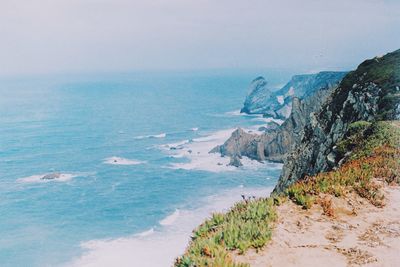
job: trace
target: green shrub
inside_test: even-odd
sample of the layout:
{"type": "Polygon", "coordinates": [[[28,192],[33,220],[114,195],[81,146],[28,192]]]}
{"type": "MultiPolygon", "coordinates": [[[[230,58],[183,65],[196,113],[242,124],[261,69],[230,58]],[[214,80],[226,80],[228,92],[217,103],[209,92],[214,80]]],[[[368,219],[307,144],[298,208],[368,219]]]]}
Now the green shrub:
{"type": "Polygon", "coordinates": [[[188,249],[184,255],[176,260],[175,266],[230,266],[234,267],[241,266],[249,266],[245,264],[235,263],[231,259],[229,251],[237,250],[240,253],[244,253],[250,248],[258,249],[262,247],[271,239],[272,229],[272,225],[276,218],[276,213],[274,205],[274,199],[270,198],[258,198],[239,202],[228,212],[224,214],[220,213],[213,214],[211,218],[207,220],[194,231],[193,237],[188,249]]]}

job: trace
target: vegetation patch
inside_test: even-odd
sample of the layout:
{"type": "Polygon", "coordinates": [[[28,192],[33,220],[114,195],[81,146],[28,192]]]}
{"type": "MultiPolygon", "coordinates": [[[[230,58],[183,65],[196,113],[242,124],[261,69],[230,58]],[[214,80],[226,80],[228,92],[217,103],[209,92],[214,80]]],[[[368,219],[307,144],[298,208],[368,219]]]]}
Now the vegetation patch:
{"type": "Polygon", "coordinates": [[[273,222],[277,219],[274,203],[278,203],[272,198],[253,198],[251,199],[246,199],[238,203],[227,213],[217,213],[207,220],[195,230],[189,247],[186,253],[181,257],[176,260],[175,266],[215,266],[238,267],[249,266],[245,264],[234,263],[228,251],[235,250],[242,254],[250,248],[260,249],[270,240],[273,227],[273,222]]]}
{"type": "MultiPolygon", "coordinates": [[[[377,122],[373,123],[361,122],[356,122],[351,125],[347,135],[342,141],[338,143],[338,151],[345,155],[344,151],[352,151],[351,155],[347,158],[345,163],[336,170],[319,174],[312,177],[307,177],[303,180],[291,185],[286,191],[286,195],[294,202],[302,206],[303,208],[308,209],[314,204],[316,198],[321,194],[329,194],[338,197],[343,196],[351,192],[355,192],[362,197],[367,199],[374,205],[380,207],[384,206],[384,195],[381,191],[382,183],[393,184],[400,184],[400,152],[399,139],[400,133],[398,127],[393,126],[390,122],[377,122]],[[377,184],[377,180],[382,182],[377,184]]],[[[329,204],[324,201],[319,201],[328,214],[332,214],[328,209],[329,204]]]]}

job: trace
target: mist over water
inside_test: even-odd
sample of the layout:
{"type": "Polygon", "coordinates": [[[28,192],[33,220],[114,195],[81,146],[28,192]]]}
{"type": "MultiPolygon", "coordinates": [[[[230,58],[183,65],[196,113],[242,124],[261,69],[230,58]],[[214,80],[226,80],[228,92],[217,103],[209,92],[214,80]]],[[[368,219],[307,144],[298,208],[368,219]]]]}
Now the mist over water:
{"type": "MultiPolygon", "coordinates": [[[[217,144],[223,139],[219,133],[238,127],[253,128],[266,122],[251,116],[240,116],[234,111],[241,108],[249,82],[255,77],[254,73],[189,73],[162,73],[29,77],[8,79],[0,81],[0,215],[0,261],[2,266],[96,265],[96,252],[104,253],[115,244],[128,254],[135,245],[150,250],[155,248],[151,244],[164,244],[166,238],[176,245],[160,259],[168,259],[182,252],[192,229],[212,211],[224,209],[239,198],[242,193],[260,192],[265,195],[274,184],[280,172],[280,164],[252,164],[241,169],[216,167],[218,162],[211,160],[201,148],[217,144]],[[61,180],[42,180],[43,174],[60,173],[61,180]],[[172,144],[183,144],[182,150],[171,151],[172,144]]],[[[272,84],[282,84],[289,78],[290,74],[273,72],[266,75],[272,84]]]]}

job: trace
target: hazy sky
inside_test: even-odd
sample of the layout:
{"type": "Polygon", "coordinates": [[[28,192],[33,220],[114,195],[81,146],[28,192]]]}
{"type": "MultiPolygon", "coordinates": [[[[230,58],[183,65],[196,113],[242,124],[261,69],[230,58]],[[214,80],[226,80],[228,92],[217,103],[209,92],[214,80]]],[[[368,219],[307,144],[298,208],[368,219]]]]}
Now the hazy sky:
{"type": "Polygon", "coordinates": [[[0,75],[25,73],[120,71],[152,69],[267,68],[296,68],[308,71],[324,69],[338,69],[354,67],[362,59],[400,48],[400,0],[194,0],[0,0],[0,75]]]}

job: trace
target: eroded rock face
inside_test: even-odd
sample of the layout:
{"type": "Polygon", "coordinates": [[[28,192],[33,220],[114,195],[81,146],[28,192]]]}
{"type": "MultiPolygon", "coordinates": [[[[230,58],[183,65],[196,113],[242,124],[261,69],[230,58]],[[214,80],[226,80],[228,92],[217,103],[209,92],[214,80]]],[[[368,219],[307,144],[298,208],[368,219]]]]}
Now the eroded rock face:
{"type": "Polygon", "coordinates": [[[312,114],[311,118],[306,124],[304,128],[304,135],[289,156],[285,162],[282,174],[274,191],[278,192],[282,191],[288,186],[294,182],[308,175],[314,175],[320,172],[327,171],[336,166],[341,159],[337,158],[334,148],[336,144],[346,133],[350,124],[360,120],[368,121],[381,120],[389,120],[396,119],[399,115],[398,105],[400,101],[400,95],[398,89],[400,85],[400,49],[380,58],[376,58],[363,62],[356,70],[351,72],[344,78],[339,87],[335,89],[322,108],[318,113],[312,114]]]}
{"type": "Polygon", "coordinates": [[[244,156],[260,161],[266,160],[278,162],[283,162],[288,153],[292,150],[295,144],[300,141],[304,134],[304,127],[310,119],[310,114],[319,110],[321,105],[334,88],[329,87],[321,89],[305,99],[293,98],[293,108],[288,119],[280,126],[273,122],[269,123],[261,135],[257,134],[247,133],[242,129],[238,128],[224,144],[213,149],[211,152],[217,152],[224,156],[228,156],[236,160],[231,162],[235,162],[235,166],[241,157],[244,156]]]}
{"type": "Polygon", "coordinates": [[[215,147],[210,153],[221,153],[222,156],[229,156],[237,162],[240,158],[244,156],[257,160],[264,160],[265,158],[262,144],[272,138],[267,135],[260,135],[249,133],[240,128],[239,128],[233,132],[231,136],[223,145],[215,147]]]}
{"type": "Polygon", "coordinates": [[[302,99],[312,95],[323,88],[328,88],[336,86],[341,80],[345,76],[346,72],[321,72],[316,74],[296,75],[282,88],[276,91],[271,90],[268,86],[267,82],[263,77],[259,77],[253,80],[249,88],[249,92],[244,103],[244,106],[240,112],[251,114],[262,114],[266,117],[271,117],[279,119],[285,119],[290,116],[292,108],[292,100],[296,97],[302,99]]]}

